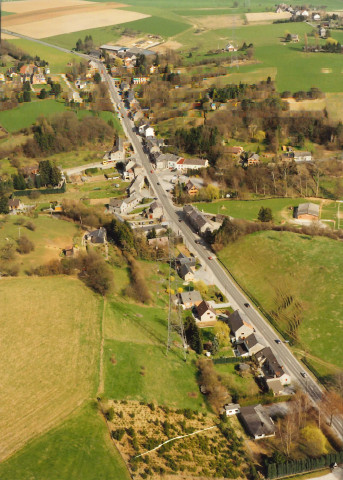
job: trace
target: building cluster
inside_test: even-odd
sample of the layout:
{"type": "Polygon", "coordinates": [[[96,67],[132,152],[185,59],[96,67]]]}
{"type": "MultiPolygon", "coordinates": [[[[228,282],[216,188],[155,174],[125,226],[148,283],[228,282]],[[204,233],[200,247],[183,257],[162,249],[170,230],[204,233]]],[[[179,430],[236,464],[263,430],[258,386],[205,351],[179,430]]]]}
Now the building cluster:
{"type": "Polygon", "coordinates": [[[50,74],[50,68],[47,64],[43,67],[40,66],[33,63],[23,65],[19,68],[15,66],[11,67],[5,73],[0,73],[0,82],[14,83],[18,84],[22,84],[28,80],[32,85],[39,85],[46,84],[47,80],[46,75],[50,74]]]}
{"type": "Polygon", "coordinates": [[[231,341],[234,347],[235,354],[240,357],[254,357],[260,366],[261,372],[267,387],[277,395],[282,393],[284,386],[291,383],[291,379],[289,374],[285,370],[270,347],[266,345],[264,340],[250,323],[246,315],[238,310],[229,315],[225,321],[230,329],[231,341]]]}
{"type": "MultiPolygon", "coordinates": [[[[100,49],[103,55],[103,56],[107,55],[111,58],[118,58],[122,60],[122,66],[126,68],[129,73],[136,67],[138,58],[143,55],[147,57],[157,54],[154,51],[137,47],[128,47],[122,46],[105,44],[100,46],[100,49]]],[[[112,73],[116,74],[116,68],[115,66],[112,73]]]]}
{"type": "Polygon", "coordinates": [[[288,4],[282,3],[276,6],[276,13],[280,13],[287,12],[291,14],[291,19],[295,20],[299,17],[308,20],[320,21],[321,17],[321,16],[320,12],[314,9],[303,8],[300,6],[293,6],[288,4]]]}

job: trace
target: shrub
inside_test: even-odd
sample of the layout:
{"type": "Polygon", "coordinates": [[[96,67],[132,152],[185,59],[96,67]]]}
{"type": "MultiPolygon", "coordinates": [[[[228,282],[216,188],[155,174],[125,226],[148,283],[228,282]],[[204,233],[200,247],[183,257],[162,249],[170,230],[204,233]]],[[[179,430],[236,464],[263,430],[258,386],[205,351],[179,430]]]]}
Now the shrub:
{"type": "Polygon", "coordinates": [[[35,231],[36,229],[36,225],[32,222],[27,222],[25,225],[26,228],[31,231],[35,231]]]}
{"type": "Polygon", "coordinates": [[[111,407],[105,412],[105,416],[108,421],[112,421],[114,417],[114,411],[113,407],[111,407]]]}
{"type": "Polygon", "coordinates": [[[21,254],[27,254],[34,250],[34,244],[25,236],[21,236],[17,241],[18,246],[17,247],[17,251],[21,254]]]}
{"type": "Polygon", "coordinates": [[[125,430],[123,429],[118,429],[116,430],[112,430],[111,434],[112,438],[118,441],[121,441],[125,433],[125,430]]]}

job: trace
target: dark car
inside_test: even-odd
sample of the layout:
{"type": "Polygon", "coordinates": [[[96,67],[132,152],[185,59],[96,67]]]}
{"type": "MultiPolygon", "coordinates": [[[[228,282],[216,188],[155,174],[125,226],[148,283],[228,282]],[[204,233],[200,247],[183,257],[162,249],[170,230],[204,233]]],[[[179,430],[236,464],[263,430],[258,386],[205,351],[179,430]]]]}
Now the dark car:
{"type": "Polygon", "coordinates": [[[300,372],[303,377],[306,378],[307,377],[307,373],[305,372],[300,372]]]}
{"type": "Polygon", "coordinates": [[[157,185],[160,185],[159,181],[158,183],[157,181],[157,185]]]}
{"type": "Polygon", "coordinates": [[[281,344],[281,341],[278,339],[277,339],[274,341],[278,344],[281,344]]]}
{"type": "Polygon", "coordinates": [[[244,303],[244,305],[246,308],[250,307],[250,304],[248,303],[244,303]]]}

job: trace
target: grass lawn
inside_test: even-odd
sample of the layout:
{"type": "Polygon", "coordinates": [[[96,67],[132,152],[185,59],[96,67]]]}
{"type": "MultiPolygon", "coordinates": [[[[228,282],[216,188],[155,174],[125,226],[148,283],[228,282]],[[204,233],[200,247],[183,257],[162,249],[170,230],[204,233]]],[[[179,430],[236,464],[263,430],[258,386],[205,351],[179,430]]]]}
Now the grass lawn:
{"type": "Polygon", "coordinates": [[[281,223],[281,221],[291,219],[293,214],[292,206],[297,206],[301,203],[305,203],[307,199],[301,198],[276,198],[274,199],[252,200],[221,200],[210,203],[197,203],[196,205],[199,209],[209,213],[226,215],[252,221],[257,220],[258,214],[261,207],[271,208],[275,223],[281,223]]]}
{"type": "Polygon", "coordinates": [[[64,102],[58,101],[54,99],[47,99],[34,102],[24,103],[20,104],[17,108],[1,112],[1,116],[0,123],[4,128],[10,132],[14,132],[26,127],[28,127],[32,125],[40,115],[47,116],[65,111],[65,107],[64,102]]]}
{"type": "Polygon", "coordinates": [[[216,371],[220,374],[222,382],[227,388],[230,394],[235,397],[234,401],[238,401],[241,399],[256,395],[259,393],[259,389],[253,377],[250,373],[244,376],[240,376],[235,369],[236,364],[231,364],[215,364],[214,367],[216,371]]]}
{"type": "MultiPolygon", "coordinates": [[[[280,331],[292,332],[294,324],[299,323],[296,332],[297,348],[319,360],[342,368],[343,362],[341,347],[343,340],[342,314],[343,310],[343,243],[320,237],[312,237],[285,232],[266,231],[249,235],[226,247],[218,255],[241,285],[256,298],[261,305],[274,317],[280,331]],[[283,301],[287,296],[288,304],[283,301]]],[[[324,363],[323,368],[331,373],[332,369],[326,368],[324,363]]]]}
{"type": "MultiPolygon", "coordinates": [[[[100,339],[100,319],[102,312],[102,301],[77,279],[65,277],[31,278],[2,278],[0,286],[1,322],[1,344],[0,367],[2,372],[0,396],[0,460],[4,459],[30,440],[57,425],[85,400],[94,397],[98,382],[100,339]]],[[[8,474],[6,478],[24,478],[18,471],[12,470],[12,477],[8,474]]],[[[4,470],[1,470],[0,477],[4,478],[4,470]]],[[[43,478],[53,478],[47,473],[43,478]]],[[[72,448],[68,441],[65,448],[72,448]]],[[[79,479],[79,472],[75,472],[79,479]]]]}
{"type": "Polygon", "coordinates": [[[92,406],[87,405],[80,409],[61,425],[35,440],[14,456],[0,465],[0,476],[2,480],[11,480],[15,478],[23,480],[59,480],[63,479],[74,480],[111,480],[129,480],[129,475],[121,457],[109,438],[108,431],[103,420],[92,406]]]}
{"type": "Polygon", "coordinates": [[[19,263],[22,274],[31,267],[35,267],[46,263],[52,259],[58,258],[63,248],[73,245],[73,240],[79,239],[81,235],[78,227],[73,223],[57,219],[50,216],[40,216],[36,218],[17,216],[8,216],[5,223],[0,223],[0,247],[9,241],[15,245],[19,235],[28,237],[34,243],[35,249],[28,254],[22,255],[17,254],[14,263],[19,263]],[[35,232],[28,229],[24,226],[28,221],[33,223],[36,227],[35,232]],[[15,225],[18,219],[26,220],[24,225],[15,225]]]}
{"type": "Polygon", "coordinates": [[[48,37],[44,39],[46,42],[66,48],[70,49],[75,48],[77,42],[79,38],[84,39],[86,35],[91,35],[95,46],[99,46],[106,43],[114,41],[119,38],[120,34],[120,30],[121,25],[114,25],[112,26],[108,26],[97,28],[89,29],[81,31],[73,32],[66,34],[48,37]]]}

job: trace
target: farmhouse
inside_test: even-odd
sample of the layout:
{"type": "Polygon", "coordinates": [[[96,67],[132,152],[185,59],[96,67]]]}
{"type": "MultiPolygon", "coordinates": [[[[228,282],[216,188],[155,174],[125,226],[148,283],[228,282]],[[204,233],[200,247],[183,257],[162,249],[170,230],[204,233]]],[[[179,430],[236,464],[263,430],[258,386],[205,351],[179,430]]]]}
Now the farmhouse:
{"type": "Polygon", "coordinates": [[[230,329],[230,334],[232,341],[242,342],[249,336],[254,333],[254,329],[248,321],[248,317],[243,313],[238,310],[236,310],[229,316],[226,322],[230,329]]]}
{"type": "Polygon", "coordinates": [[[240,412],[240,418],[247,431],[254,439],[258,439],[266,437],[274,436],[276,431],[275,426],[271,418],[265,411],[261,404],[257,404],[259,405],[253,406],[241,407],[240,412]]]}
{"type": "Polygon", "coordinates": [[[196,308],[198,318],[201,322],[212,321],[216,320],[216,313],[214,309],[209,305],[209,303],[203,300],[196,308]]]}
{"type": "Polygon", "coordinates": [[[193,306],[197,306],[202,302],[202,298],[200,292],[196,290],[191,291],[183,292],[180,295],[180,299],[181,303],[185,309],[192,308],[193,306]]]}
{"type": "Polygon", "coordinates": [[[297,207],[294,207],[294,217],[301,220],[309,220],[314,221],[319,220],[319,205],[312,203],[308,202],[310,203],[305,203],[301,204],[297,207]]]}

